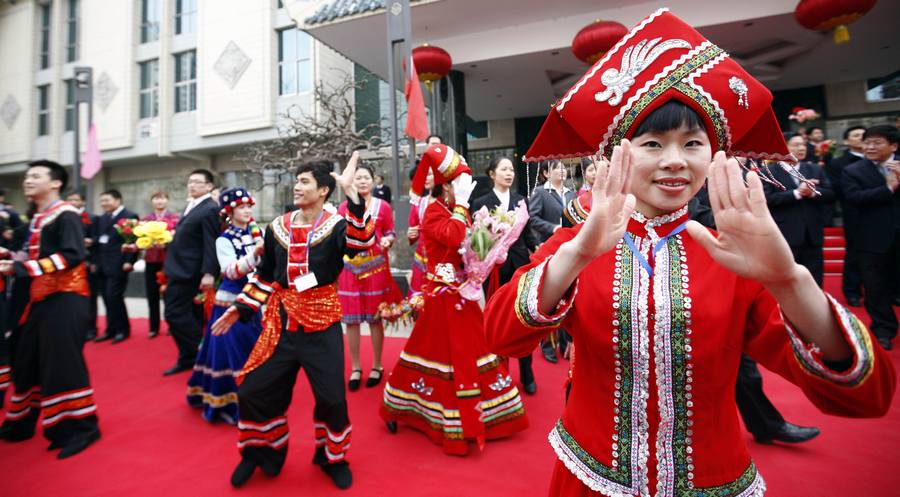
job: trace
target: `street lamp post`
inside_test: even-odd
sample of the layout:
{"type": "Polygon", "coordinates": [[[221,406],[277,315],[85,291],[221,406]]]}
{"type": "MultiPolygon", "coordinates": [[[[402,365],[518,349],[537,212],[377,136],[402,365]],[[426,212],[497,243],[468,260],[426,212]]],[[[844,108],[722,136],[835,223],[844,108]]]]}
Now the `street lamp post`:
{"type": "MultiPolygon", "coordinates": [[[[79,112],[81,103],[86,103],[88,107],[88,113],[87,126],[89,130],[93,120],[93,101],[92,68],[80,66],[74,68],[74,119],[75,123],[74,130],[74,150],[73,173],[74,178],[73,185],[74,190],[80,193],[81,189],[81,181],[80,168],[81,164],[80,147],[80,121],[79,112]]],[[[86,195],[86,199],[90,199],[93,193],[89,191],[86,195]]],[[[88,181],[88,189],[90,190],[92,182],[88,181]]]]}

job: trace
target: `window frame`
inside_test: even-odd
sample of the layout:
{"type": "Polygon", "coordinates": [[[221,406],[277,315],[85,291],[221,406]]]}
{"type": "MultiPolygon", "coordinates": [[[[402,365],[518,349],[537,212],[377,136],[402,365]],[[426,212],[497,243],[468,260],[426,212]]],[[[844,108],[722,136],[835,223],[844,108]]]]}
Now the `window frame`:
{"type": "Polygon", "coordinates": [[[65,98],[64,115],[65,119],[64,130],[66,132],[74,131],[76,125],[75,120],[75,108],[76,104],[75,97],[75,78],[64,80],[65,88],[65,98]]]}
{"type": "Polygon", "coordinates": [[[161,7],[160,0],[141,0],[140,36],[140,44],[155,42],[159,40],[160,32],[160,17],[161,7]],[[155,6],[155,12],[151,12],[152,6],[155,6]],[[154,13],[156,18],[152,18],[154,13]]]}
{"type": "Polygon", "coordinates": [[[194,49],[172,54],[175,59],[174,82],[174,105],[175,113],[190,112],[196,110],[197,103],[196,88],[197,79],[196,72],[196,50],[194,49]],[[182,68],[181,58],[190,55],[191,61],[188,78],[179,80],[179,76],[182,68]],[[181,93],[187,92],[187,104],[186,108],[180,107],[181,93]]]}
{"type": "Polygon", "coordinates": [[[175,35],[195,33],[197,29],[197,17],[198,7],[197,0],[175,0],[175,35]],[[186,11],[184,9],[184,3],[190,2],[192,10],[186,11]],[[187,18],[187,23],[183,25],[184,18],[187,18]],[[186,27],[189,29],[184,29],[186,27]]]}
{"type": "Polygon", "coordinates": [[[139,67],[138,89],[139,117],[140,120],[157,118],[159,114],[159,59],[151,59],[137,63],[139,67]],[[153,72],[149,75],[152,81],[150,86],[144,86],[145,76],[145,69],[153,72]],[[149,114],[145,115],[144,96],[148,97],[149,114]]]}
{"type": "Polygon", "coordinates": [[[71,62],[78,61],[80,54],[79,34],[80,6],[79,0],[68,0],[68,11],[66,23],[67,28],[66,49],[66,61],[71,62]]]}
{"type": "Polygon", "coordinates": [[[52,13],[51,9],[52,5],[49,3],[44,4],[40,4],[39,33],[39,69],[46,69],[50,67],[51,35],[51,31],[52,13]]]}
{"type": "Polygon", "coordinates": [[[37,136],[50,136],[50,84],[45,84],[37,86],[38,94],[37,102],[38,104],[38,117],[37,121],[38,125],[37,136]]]}
{"type": "Polygon", "coordinates": [[[312,92],[314,83],[313,52],[313,40],[311,36],[295,27],[289,27],[277,30],[278,91],[278,97],[288,97],[306,94],[312,92]],[[295,60],[284,60],[285,46],[284,36],[289,31],[293,33],[295,60]],[[294,73],[293,90],[285,90],[284,75],[287,68],[294,73]],[[304,63],[308,65],[308,78],[301,83],[301,67],[304,63]],[[305,57],[301,57],[301,36],[306,37],[306,52],[305,57]]]}

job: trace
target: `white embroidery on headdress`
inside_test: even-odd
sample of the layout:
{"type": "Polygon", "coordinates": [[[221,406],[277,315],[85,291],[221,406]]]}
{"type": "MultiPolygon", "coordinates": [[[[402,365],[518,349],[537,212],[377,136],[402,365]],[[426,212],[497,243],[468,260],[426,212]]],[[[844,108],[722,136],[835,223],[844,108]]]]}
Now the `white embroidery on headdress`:
{"type": "Polygon", "coordinates": [[[748,88],[745,82],[741,79],[735,76],[734,76],[729,79],[729,87],[738,97],[738,105],[745,108],[749,108],[748,97],[748,88]]]}
{"type": "Polygon", "coordinates": [[[595,94],[595,99],[599,102],[608,101],[609,105],[614,106],[619,104],[623,96],[635,83],[635,78],[665,52],[676,48],[691,49],[691,45],[687,41],[679,39],[668,40],[660,42],[663,38],[656,38],[652,40],[643,40],[637,44],[626,49],[622,58],[622,65],[620,69],[610,68],[601,75],[601,82],[606,85],[607,89],[595,94]]]}

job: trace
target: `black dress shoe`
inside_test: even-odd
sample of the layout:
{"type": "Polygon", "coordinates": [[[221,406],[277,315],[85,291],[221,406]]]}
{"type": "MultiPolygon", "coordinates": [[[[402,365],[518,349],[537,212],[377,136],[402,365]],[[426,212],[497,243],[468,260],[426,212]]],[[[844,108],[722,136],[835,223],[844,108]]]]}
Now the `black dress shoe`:
{"type": "Polygon", "coordinates": [[[158,336],[159,332],[158,330],[151,330],[148,335],[151,339],[155,338],[158,336]]]}
{"type": "Polygon", "coordinates": [[[34,429],[33,426],[30,430],[24,429],[15,425],[8,425],[4,427],[0,427],[0,439],[10,442],[19,442],[27,440],[33,437],[34,433],[34,429]]]}
{"type": "Polygon", "coordinates": [[[393,421],[386,421],[386,426],[390,433],[392,434],[396,434],[398,429],[398,425],[397,422],[392,420],[393,421]]]}
{"type": "Polygon", "coordinates": [[[368,389],[376,386],[381,382],[383,374],[384,368],[380,367],[381,368],[373,368],[370,372],[365,385],[368,389]]]}
{"type": "Polygon", "coordinates": [[[353,369],[351,372],[351,378],[348,382],[348,390],[353,391],[357,391],[360,386],[362,370],[358,369],[353,369]]]}
{"type": "Polygon", "coordinates": [[[820,433],[819,429],[815,427],[806,427],[795,425],[786,421],[779,430],[766,437],[761,437],[755,436],[757,443],[768,444],[777,441],[785,443],[802,443],[817,437],[820,433]]]}
{"type": "Polygon", "coordinates": [[[179,364],[176,365],[168,369],[163,372],[163,376],[168,376],[180,373],[181,372],[187,371],[192,369],[192,366],[188,366],[179,364]]]}
{"type": "Polygon", "coordinates": [[[330,477],[335,485],[340,489],[348,489],[352,484],[352,474],[349,468],[349,464],[345,461],[332,464],[326,464],[320,467],[330,477]]]}
{"type": "Polygon", "coordinates": [[[537,386],[535,382],[530,382],[532,383],[525,384],[523,388],[524,392],[528,395],[533,395],[535,394],[537,390],[537,386]]]}
{"type": "Polygon", "coordinates": [[[551,347],[549,348],[542,348],[542,353],[544,358],[549,362],[554,364],[558,363],[558,358],[556,354],[555,349],[551,347]]]}
{"type": "Polygon", "coordinates": [[[96,330],[91,330],[89,331],[88,331],[85,337],[86,342],[87,341],[91,341],[96,339],[97,338],[97,334],[96,330]]]}
{"type": "Polygon", "coordinates": [[[853,296],[855,297],[848,297],[846,298],[847,302],[848,305],[852,307],[860,307],[861,305],[861,297],[857,297],[853,296]]]}
{"type": "Polygon", "coordinates": [[[102,342],[114,338],[107,333],[102,334],[104,335],[97,336],[94,340],[94,342],[102,342]]]}
{"type": "Polygon", "coordinates": [[[112,339],[111,344],[116,344],[120,343],[128,338],[129,337],[123,334],[118,334],[112,339]]]}
{"type": "Polygon", "coordinates": [[[895,297],[892,302],[894,306],[900,306],[900,297],[895,297]]]}
{"type": "Polygon", "coordinates": [[[251,478],[257,467],[257,464],[253,461],[247,458],[242,458],[242,459],[233,472],[230,480],[232,486],[238,488],[242,486],[251,478]]]}
{"type": "Polygon", "coordinates": [[[880,345],[884,350],[888,351],[892,350],[892,343],[890,339],[878,337],[877,340],[880,345]]]}
{"type": "Polygon", "coordinates": [[[75,455],[86,449],[100,438],[100,434],[99,430],[96,430],[87,435],[79,437],[71,441],[67,444],[63,446],[57,457],[59,459],[64,459],[75,455]]]}

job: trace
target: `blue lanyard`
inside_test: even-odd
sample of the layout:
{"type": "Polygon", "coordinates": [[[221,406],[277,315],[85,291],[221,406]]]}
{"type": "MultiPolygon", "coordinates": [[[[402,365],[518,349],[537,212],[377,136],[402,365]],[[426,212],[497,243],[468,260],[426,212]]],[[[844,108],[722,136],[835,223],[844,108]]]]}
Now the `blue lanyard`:
{"type": "MultiPolygon", "coordinates": [[[[638,259],[641,265],[648,273],[652,278],[653,270],[648,261],[636,246],[632,238],[631,238],[626,234],[623,238],[625,242],[638,259]]],[[[670,233],[659,240],[654,246],[651,252],[651,258],[655,259],[656,254],[668,240],[669,238],[678,234],[686,228],[687,220],[677,227],[670,233]]]]}

